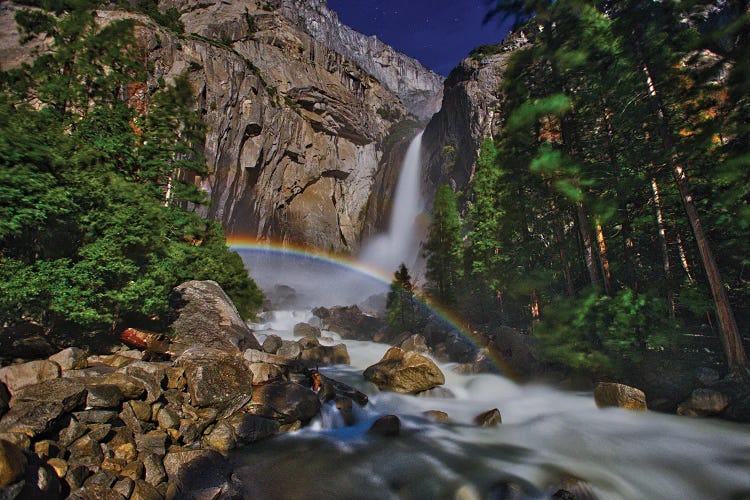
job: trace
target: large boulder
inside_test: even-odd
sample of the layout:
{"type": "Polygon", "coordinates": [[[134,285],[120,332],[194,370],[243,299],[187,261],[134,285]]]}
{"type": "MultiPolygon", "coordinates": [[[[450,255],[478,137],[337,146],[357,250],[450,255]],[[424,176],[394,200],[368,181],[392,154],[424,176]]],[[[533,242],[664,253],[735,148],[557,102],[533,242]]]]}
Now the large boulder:
{"type": "Polygon", "coordinates": [[[184,352],[176,361],[178,365],[184,367],[187,383],[192,405],[200,407],[224,407],[228,405],[234,405],[243,400],[242,404],[248,401],[252,393],[253,374],[248,368],[242,357],[237,356],[232,353],[213,348],[194,347],[184,352]]]}
{"type": "Polygon", "coordinates": [[[203,449],[178,449],[168,453],[164,459],[164,467],[170,483],[174,485],[176,493],[172,498],[215,498],[216,494],[227,487],[232,470],[229,461],[216,451],[203,449]],[[208,494],[201,497],[201,493],[208,494]]]}
{"type": "Polygon", "coordinates": [[[677,410],[677,414],[688,416],[705,416],[721,414],[729,405],[730,401],[728,396],[722,393],[711,389],[701,388],[693,391],[688,399],[680,404],[677,410]]]}
{"type": "Polygon", "coordinates": [[[350,359],[347,348],[345,344],[339,344],[332,346],[324,346],[320,345],[302,351],[299,359],[302,364],[307,367],[314,367],[327,365],[346,364],[350,364],[350,359]]]}
{"type": "Polygon", "coordinates": [[[0,380],[7,388],[12,395],[19,389],[25,386],[36,384],[60,377],[60,366],[52,361],[44,360],[37,360],[25,363],[12,365],[0,368],[0,380]]]}
{"type": "Polygon", "coordinates": [[[175,334],[174,342],[187,348],[194,346],[231,351],[243,350],[249,348],[261,350],[261,346],[239,314],[236,308],[221,287],[215,281],[189,281],[175,288],[170,296],[171,315],[176,319],[171,323],[175,334]]]}
{"type": "Polygon", "coordinates": [[[11,408],[27,402],[54,403],[58,403],[62,404],[64,411],[69,412],[82,405],[86,400],[86,389],[84,384],[74,379],[69,379],[61,378],[47,381],[43,383],[26,386],[16,391],[11,401],[11,408]]]}
{"type": "Polygon", "coordinates": [[[49,357],[49,360],[58,364],[62,370],[69,370],[85,368],[87,367],[87,357],[86,352],[79,348],[75,347],[69,347],[49,357]]]}
{"type": "Polygon", "coordinates": [[[273,382],[255,389],[250,402],[245,409],[248,413],[274,419],[283,424],[291,423],[296,421],[307,422],[320,412],[321,404],[317,395],[311,390],[293,382],[273,382]]]}
{"type": "Polygon", "coordinates": [[[445,383],[444,375],[432,360],[418,353],[405,351],[397,347],[391,347],[378,363],[367,368],[364,373],[364,377],[375,384],[382,390],[389,390],[397,392],[414,394],[431,389],[445,383]]]}
{"type": "Polygon", "coordinates": [[[599,383],[594,390],[594,396],[596,404],[599,408],[610,407],[618,407],[638,411],[643,411],[647,410],[646,397],[643,391],[623,384],[613,383],[599,383]]]}
{"type": "Polygon", "coordinates": [[[321,332],[320,328],[314,326],[307,323],[302,322],[294,325],[293,330],[294,336],[299,337],[321,337],[321,332]]]}
{"type": "Polygon", "coordinates": [[[16,404],[5,414],[0,422],[0,433],[7,432],[19,432],[24,433],[30,436],[38,436],[60,427],[64,419],[65,409],[63,405],[59,403],[53,403],[30,401],[16,404]]]}
{"type": "Polygon", "coordinates": [[[365,314],[360,310],[358,306],[355,305],[346,307],[340,306],[329,308],[320,307],[313,310],[313,314],[321,320],[322,329],[332,331],[338,333],[343,339],[364,340],[371,340],[375,337],[377,333],[384,329],[386,325],[385,321],[379,318],[365,314]]]}

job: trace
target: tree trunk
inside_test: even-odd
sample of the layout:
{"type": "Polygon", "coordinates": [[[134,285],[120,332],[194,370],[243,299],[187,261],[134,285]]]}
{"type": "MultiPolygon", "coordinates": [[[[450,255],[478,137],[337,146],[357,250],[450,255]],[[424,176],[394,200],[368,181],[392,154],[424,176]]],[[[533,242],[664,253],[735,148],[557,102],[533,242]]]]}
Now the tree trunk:
{"type": "Polygon", "coordinates": [[[588,222],[586,212],[583,203],[576,203],[576,209],[579,229],[584,248],[584,260],[589,276],[591,283],[597,291],[601,291],[603,286],[597,270],[594,253],[593,240],[588,226],[588,222]]]}
{"type": "Polygon", "coordinates": [[[676,308],[672,286],[672,280],[671,265],[669,255],[663,214],[661,206],[661,199],[656,178],[654,176],[651,181],[655,214],[662,256],[663,268],[665,279],[667,286],[667,299],[669,307],[670,318],[674,319],[676,315],[676,308]]]}
{"type": "Polygon", "coordinates": [[[599,252],[598,253],[599,261],[601,268],[603,285],[605,294],[612,295],[610,269],[605,240],[602,226],[597,222],[595,229],[598,248],[599,252]]]}
{"type": "Polygon", "coordinates": [[[575,293],[573,282],[567,255],[564,245],[564,235],[562,223],[558,217],[554,217],[553,228],[558,247],[558,250],[561,261],[566,287],[566,292],[568,297],[573,297],[575,293]]]}
{"type": "Polygon", "coordinates": [[[643,62],[642,67],[645,77],[645,81],[652,108],[658,119],[658,128],[665,150],[671,157],[672,173],[682,199],[686,214],[692,229],[706,275],[708,279],[714,302],[721,333],[721,339],[729,370],[732,374],[741,376],[745,378],[749,376],[747,359],[742,340],[718,267],[707,239],[688,184],[685,168],[674,150],[674,142],[668,119],[666,115],[665,108],[657,91],[647,63],[643,62]]]}

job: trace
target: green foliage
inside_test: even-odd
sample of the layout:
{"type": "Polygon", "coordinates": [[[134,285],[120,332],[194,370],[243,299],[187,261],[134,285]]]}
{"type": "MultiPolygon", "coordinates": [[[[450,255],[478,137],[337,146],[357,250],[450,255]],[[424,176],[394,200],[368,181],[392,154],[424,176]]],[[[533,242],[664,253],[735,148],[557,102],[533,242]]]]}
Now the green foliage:
{"type": "Polygon", "coordinates": [[[482,45],[471,50],[469,55],[472,59],[479,60],[486,57],[500,53],[502,50],[501,46],[496,44],[490,45],[482,45]]]}
{"type": "Polygon", "coordinates": [[[424,247],[424,252],[426,259],[426,277],[428,281],[428,292],[441,303],[446,305],[455,303],[456,297],[456,288],[461,275],[462,245],[461,223],[457,209],[456,198],[450,187],[446,185],[441,185],[436,192],[432,213],[432,221],[429,228],[428,237],[424,247]]]}
{"type": "Polygon", "coordinates": [[[386,311],[389,330],[396,335],[406,331],[417,331],[424,326],[426,319],[414,293],[414,287],[412,279],[406,266],[402,263],[394,275],[394,279],[391,284],[389,292],[387,296],[386,311]]]}
{"type": "Polygon", "coordinates": [[[397,121],[401,119],[403,115],[400,110],[396,109],[392,109],[385,107],[379,107],[376,112],[380,116],[385,120],[392,121],[397,121]]]}
{"type": "Polygon", "coordinates": [[[647,351],[665,350],[674,344],[678,330],[676,325],[665,313],[667,306],[664,300],[645,293],[638,293],[626,288],[611,297],[590,293],[574,299],[561,298],[550,304],[541,323],[535,329],[535,335],[540,341],[543,352],[550,359],[566,366],[598,375],[622,375],[639,364],[647,351]]]}
{"type": "Polygon", "coordinates": [[[183,77],[151,96],[149,113],[143,117],[121,99],[124,89],[140,84],[141,73],[133,53],[132,23],[117,21],[99,29],[89,12],[75,10],[57,17],[18,14],[19,21],[26,31],[50,33],[55,42],[51,51],[19,70],[0,74],[0,112],[5,118],[0,124],[0,298],[0,324],[9,325],[19,321],[37,321],[49,329],[76,326],[110,331],[125,322],[143,322],[163,319],[168,306],[167,297],[173,287],[187,279],[214,279],[222,285],[244,315],[250,316],[259,306],[263,296],[249,277],[238,255],[228,250],[219,226],[179,207],[206,201],[188,179],[207,173],[200,151],[203,143],[203,124],[192,108],[193,98],[187,79],[183,77]],[[24,103],[33,98],[42,104],[37,108],[24,103]]]}

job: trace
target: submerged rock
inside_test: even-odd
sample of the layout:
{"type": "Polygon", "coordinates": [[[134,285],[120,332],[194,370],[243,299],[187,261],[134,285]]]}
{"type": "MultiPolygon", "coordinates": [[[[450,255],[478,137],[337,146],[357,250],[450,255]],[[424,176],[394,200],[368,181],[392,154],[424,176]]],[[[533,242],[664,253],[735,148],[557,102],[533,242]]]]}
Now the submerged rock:
{"type": "Polygon", "coordinates": [[[502,423],[502,420],[500,412],[497,408],[494,408],[478,415],[474,418],[474,422],[478,425],[482,427],[494,427],[502,423]]]}
{"type": "Polygon", "coordinates": [[[613,383],[599,383],[594,390],[594,396],[596,404],[599,408],[610,407],[619,407],[631,410],[639,411],[643,411],[647,410],[646,397],[643,391],[623,384],[613,383]]]}
{"type": "Polygon", "coordinates": [[[377,419],[372,425],[368,431],[368,433],[388,437],[399,436],[401,427],[400,419],[395,415],[386,415],[377,419]]]}
{"type": "Polygon", "coordinates": [[[396,347],[391,347],[378,363],[367,368],[364,372],[364,377],[378,386],[379,389],[412,394],[428,390],[445,383],[444,375],[433,361],[426,357],[414,352],[408,352],[396,347]]]}

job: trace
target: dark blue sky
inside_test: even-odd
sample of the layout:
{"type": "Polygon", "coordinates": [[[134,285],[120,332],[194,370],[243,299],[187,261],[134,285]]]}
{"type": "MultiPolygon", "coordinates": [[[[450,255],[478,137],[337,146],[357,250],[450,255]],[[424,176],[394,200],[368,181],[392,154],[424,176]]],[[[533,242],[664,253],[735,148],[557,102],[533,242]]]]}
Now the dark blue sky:
{"type": "Polygon", "coordinates": [[[374,35],[398,50],[421,61],[427,67],[446,76],[474,47],[484,44],[499,43],[509,30],[494,20],[484,26],[482,22],[488,8],[485,0],[328,0],[328,6],[336,12],[342,22],[367,35],[374,35]]]}

